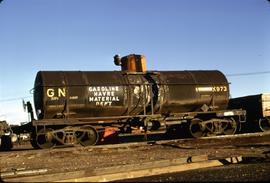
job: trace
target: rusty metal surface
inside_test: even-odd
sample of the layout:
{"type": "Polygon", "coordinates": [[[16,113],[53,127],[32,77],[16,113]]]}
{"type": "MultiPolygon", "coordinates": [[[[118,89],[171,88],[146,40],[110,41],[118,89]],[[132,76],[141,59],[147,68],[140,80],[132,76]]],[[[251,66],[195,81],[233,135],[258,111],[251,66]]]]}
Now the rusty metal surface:
{"type": "Polygon", "coordinates": [[[130,54],[130,55],[120,58],[119,55],[117,55],[114,57],[116,66],[117,65],[121,65],[121,69],[122,71],[133,72],[146,72],[146,60],[144,55],[142,55],[130,54]]]}

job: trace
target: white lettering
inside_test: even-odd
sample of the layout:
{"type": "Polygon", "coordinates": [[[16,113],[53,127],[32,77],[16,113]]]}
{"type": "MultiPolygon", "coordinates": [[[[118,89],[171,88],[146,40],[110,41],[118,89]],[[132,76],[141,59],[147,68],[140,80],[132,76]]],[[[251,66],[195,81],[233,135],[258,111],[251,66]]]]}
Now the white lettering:
{"type": "Polygon", "coordinates": [[[70,98],[68,99],[75,100],[79,98],[80,97],[76,96],[70,96],[70,98]]]}
{"type": "Polygon", "coordinates": [[[93,103],[97,106],[110,106],[114,103],[112,102],[118,102],[120,101],[120,97],[118,95],[119,87],[117,86],[89,86],[88,90],[89,92],[89,102],[95,102],[93,103]]]}

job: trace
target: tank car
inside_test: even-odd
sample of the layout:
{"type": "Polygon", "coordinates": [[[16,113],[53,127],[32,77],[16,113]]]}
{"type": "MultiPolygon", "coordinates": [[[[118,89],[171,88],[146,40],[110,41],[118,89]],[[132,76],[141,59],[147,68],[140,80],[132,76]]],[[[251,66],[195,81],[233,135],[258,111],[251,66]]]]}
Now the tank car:
{"type": "Polygon", "coordinates": [[[234,108],[241,108],[245,110],[246,110],[247,115],[246,113],[247,122],[242,127],[242,132],[266,131],[270,130],[270,93],[261,93],[263,94],[252,95],[235,98],[230,99],[229,104],[229,108],[233,109],[234,108]]]}
{"type": "Polygon", "coordinates": [[[36,76],[34,87],[34,100],[37,119],[32,121],[34,131],[32,134],[32,146],[42,148],[48,148],[58,144],[74,144],[78,143],[85,146],[95,144],[106,135],[107,129],[111,129],[120,133],[131,133],[136,130],[141,129],[146,133],[152,131],[163,129],[167,130],[178,125],[186,125],[188,130],[184,133],[189,133],[194,137],[198,137],[221,134],[234,134],[241,122],[245,122],[245,111],[238,109],[227,110],[229,98],[229,84],[224,74],[217,70],[171,71],[147,71],[145,59],[144,55],[137,55],[133,54],[123,57],[115,56],[114,59],[115,64],[121,66],[121,71],[39,71],[36,76]]]}

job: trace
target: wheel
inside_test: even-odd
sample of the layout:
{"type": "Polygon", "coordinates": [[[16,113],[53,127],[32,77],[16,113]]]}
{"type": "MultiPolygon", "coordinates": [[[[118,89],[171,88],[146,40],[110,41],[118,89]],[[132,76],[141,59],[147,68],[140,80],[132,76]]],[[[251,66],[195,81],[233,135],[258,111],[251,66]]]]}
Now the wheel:
{"type": "Polygon", "coordinates": [[[98,142],[99,138],[99,136],[97,130],[93,127],[89,125],[85,126],[81,126],[79,130],[77,130],[75,134],[76,134],[77,139],[82,146],[87,146],[94,145],[98,142]]]}
{"type": "Polygon", "coordinates": [[[259,121],[259,126],[262,131],[266,131],[270,130],[270,118],[261,118],[259,121]]]}
{"type": "Polygon", "coordinates": [[[9,136],[5,136],[5,135],[1,137],[0,138],[0,150],[7,151],[11,150],[13,146],[11,139],[11,137],[9,136]]]}
{"type": "Polygon", "coordinates": [[[53,136],[52,131],[54,130],[49,128],[45,129],[43,128],[39,130],[36,136],[36,142],[39,148],[44,149],[53,147],[55,144],[53,140],[54,139],[53,136]]]}
{"type": "Polygon", "coordinates": [[[237,130],[237,122],[233,119],[235,118],[231,118],[229,119],[228,120],[227,125],[224,129],[224,134],[227,135],[231,135],[235,134],[235,133],[237,130]]]}
{"type": "Polygon", "coordinates": [[[40,149],[40,148],[37,143],[36,138],[36,133],[34,130],[30,135],[30,142],[33,148],[36,149],[40,149]]]}
{"type": "Polygon", "coordinates": [[[202,120],[201,120],[197,118],[196,118],[192,120],[189,127],[190,132],[193,137],[198,138],[204,136],[204,129],[202,125],[202,120]]]}

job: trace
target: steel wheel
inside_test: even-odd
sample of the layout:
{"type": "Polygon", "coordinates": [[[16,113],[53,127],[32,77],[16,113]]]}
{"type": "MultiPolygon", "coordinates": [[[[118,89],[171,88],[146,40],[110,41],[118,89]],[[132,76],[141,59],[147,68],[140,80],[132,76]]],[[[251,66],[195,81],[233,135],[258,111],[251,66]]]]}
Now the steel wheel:
{"type": "Polygon", "coordinates": [[[36,136],[37,136],[35,131],[33,131],[32,133],[31,131],[30,138],[30,142],[33,148],[36,149],[40,149],[39,145],[38,147],[36,136]]]}
{"type": "Polygon", "coordinates": [[[259,121],[259,126],[262,131],[266,131],[270,130],[270,119],[268,118],[261,118],[259,121]]]}
{"type": "Polygon", "coordinates": [[[0,150],[9,151],[13,146],[12,141],[10,136],[2,135],[4,136],[0,137],[0,150]]]}
{"type": "Polygon", "coordinates": [[[190,124],[189,128],[190,132],[193,137],[198,138],[204,136],[204,128],[202,126],[202,120],[198,119],[193,119],[190,124]]]}
{"type": "Polygon", "coordinates": [[[49,128],[45,129],[43,128],[39,130],[36,136],[36,143],[41,149],[50,148],[54,146],[56,144],[53,141],[54,138],[53,137],[52,131],[54,130],[49,128]]]}
{"type": "Polygon", "coordinates": [[[228,119],[227,125],[225,129],[224,130],[224,134],[227,135],[231,135],[235,134],[235,133],[237,129],[237,122],[233,119],[235,118],[232,118],[228,119]]]}
{"type": "Polygon", "coordinates": [[[77,132],[76,130],[76,135],[77,139],[81,145],[86,146],[95,145],[98,141],[99,138],[98,133],[94,127],[88,125],[86,126],[81,127],[77,132]]]}

